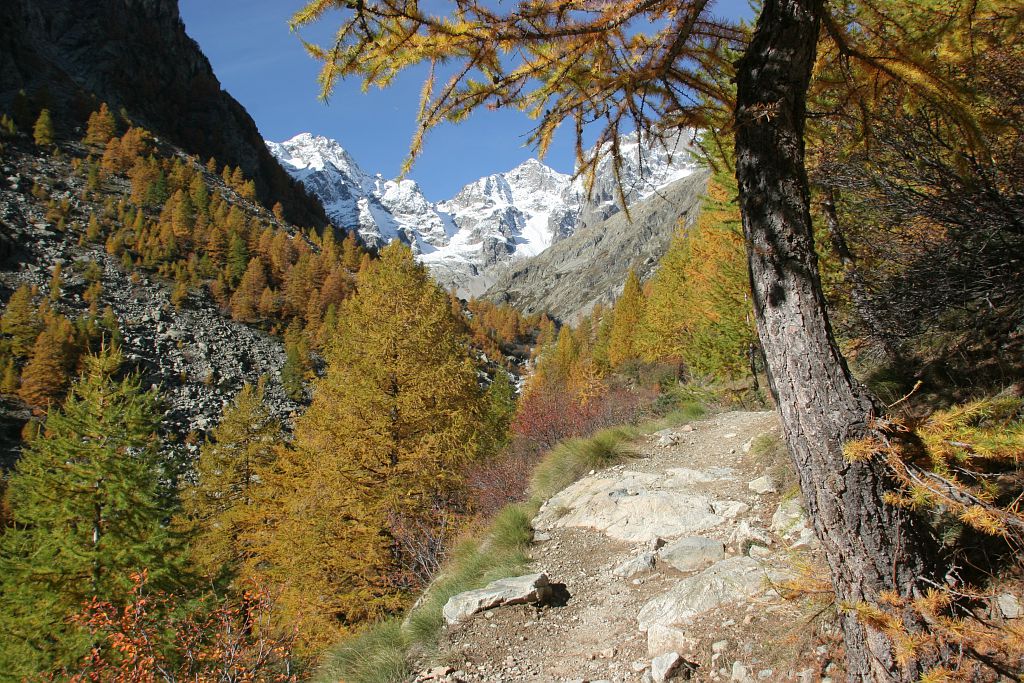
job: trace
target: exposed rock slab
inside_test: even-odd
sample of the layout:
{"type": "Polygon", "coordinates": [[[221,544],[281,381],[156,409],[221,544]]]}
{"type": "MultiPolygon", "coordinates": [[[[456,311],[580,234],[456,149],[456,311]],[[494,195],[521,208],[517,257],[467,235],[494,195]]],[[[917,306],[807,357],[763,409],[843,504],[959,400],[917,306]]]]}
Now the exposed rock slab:
{"type": "Polygon", "coordinates": [[[461,593],[450,598],[443,608],[443,615],[447,624],[458,623],[479,612],[504,605],[536,603],[544,602],[551,594],[552,590],[546,573],[539,573],[496,580],[483,588],[461,593]]]}
{"type": "Polygon", "coordinates": [[[667,626],[684,625],[692,618],[726,603],[745,599],[766,591],[766,571],[757,560],[747,557],[733,557],[718,562],[704,571],[682,580],[665,593],[648,602],[640,611],[637,618],[639,630],[645,632],[654,624],[667,626]]]}
{"type": "Polygon", "coordinates": [[[541,510],[534,522],[534,527],[540,529],[563,527],[591,528],[602,532],[609,537],[634,544],[648,542],[656,538],[671,539],[700,532],[721,524],[725,518],[715,513],[712,499],[707,496],[671,487],[672,481],[656,474],[635,472],[622,472],[615,476],[590,476],[581,480],[550,499],[541,510]]]}

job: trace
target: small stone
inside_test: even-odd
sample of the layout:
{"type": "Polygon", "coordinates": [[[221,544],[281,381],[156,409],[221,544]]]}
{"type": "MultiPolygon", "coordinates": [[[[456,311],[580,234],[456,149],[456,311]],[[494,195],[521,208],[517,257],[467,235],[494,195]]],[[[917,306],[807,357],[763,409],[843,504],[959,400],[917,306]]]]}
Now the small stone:
{"type": "Polygon", "coordinates": [[[761,545],[756,544],[752,544],[747,552],[751,558],[762,559],[769,557],[771,555],[771,551],[767,548],[761,545]]]}
{"type": "Polygon", "coordinates": [[[724,435],[724,438],[734,438],[738,435],[734,432],[729,432],[724,435]]]}
{"type": "Polygon", "coordinates": [[[773,479],[770,476],[766,475],[753,480],[748,483],[748,488],[758,494],[777,493],[777,485],[773,479]]]}
{"type": "Polygon", "coordinates": [[[692,652],[697,648],[699,641],[686,635],[683,631],[675,627],[661,624],[652,624],[647,630],[647,638],[648,656],[654,658],[670,652],[692,652]]]}
{"type": "Polygon", "coordinates": [[[1017,619],[1022,617],[1022,605],[1015,595],[1008,593],[1003,593],[996,597],[996,603],[1002,616],[1007,619],[1017,619]]]}
{"type": "Polygon", "coordinates": [[[692,425],[688,424],[683,426],[682,426],[679,431],[688,433],[689,432],[693,432],[695,429],[692,425]]]}
{"type": "Polygon", "coordinates": [[[720,653],[724,652],[727,648],[729,644],[729,640],[720,640],[712,644],[712,651],[715,653],[720,653]]]}
{"type": "Polygon", "coordinates": [[[605,649],[600,652],[600,656],[604,659],[613,659],[617,652],[614,647],[610,647],[605,649]]]}
{"type": "Polygon", "coordinates": [[[544,532],[536,532],[534,535],[534,542],[539,543],[547,542],[551,540],[551,534],[544,532]]]}
{"type": "Polygon", "coordinates": [[[773,669],[766,669],[758,672],[758,680],[766,680],[771,679],[774,673],[773,669]]]}
{"type": "Polygon", "coordinates": [[[737,661],[733,663],[731,674],[731,680],[740,682],[741,683],[746,683],[751,680],[746,666],[740,662],[737,661]]]}
{"type": "Polygon", "coordinates": [[[652,660],[651,667],[651,678],[656,683],[662,683],[673,678],[682,666],[684,662],[683,658],[676,652],[670,652],[657,657],[652,660]]]}

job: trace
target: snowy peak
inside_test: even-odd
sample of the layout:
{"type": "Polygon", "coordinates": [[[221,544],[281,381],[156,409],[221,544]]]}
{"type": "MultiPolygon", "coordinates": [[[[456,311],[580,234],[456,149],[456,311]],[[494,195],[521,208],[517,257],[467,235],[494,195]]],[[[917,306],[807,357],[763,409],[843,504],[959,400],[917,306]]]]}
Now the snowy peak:
{"type": "MultiPolygon", "coordinates": [[[[489,283],[487,272],[493,266],[538,254],[584,225],[594,224],[619,211],[613,162],[605,156],[597,166],[591,191],[587,191],[587,179],[561,173],[532,158],[508,171],[489,175],[467,184],[451,199],[436,203],[429,202],[413,179],[391,180],[365,172],[336,140],[304,132],[282,143],[267,141],[267,146],[291,174],[320,198],[329,217],[341,229],[356,229],[367,244],[380,247],[396,238],[406,243],[432,270],[442,284],[457,287],[462,294],[479,294],[489,283]]],[[[684,131],[667,143],[647,142],[634,133],[620,140],[621,165],[619,174],[628,203],[643,200],[667,185],[692,173],[696,166],[690,151],[691,131],[684,131]]]]}
{"type": "Polygon", "coordinates": [[[354,180],[358,179],[362,183],[368,183],[371,187],[375,184],[374,179],[364,172],[355,161],[336,140],[322,136],[316,136],[309,133],[302,133],[282,143],[267,141],[267,145],[273,155],[286,166],[288,171],[294,175],[303,172],[308,174],[322,172],[332,169],[354,180]]]}

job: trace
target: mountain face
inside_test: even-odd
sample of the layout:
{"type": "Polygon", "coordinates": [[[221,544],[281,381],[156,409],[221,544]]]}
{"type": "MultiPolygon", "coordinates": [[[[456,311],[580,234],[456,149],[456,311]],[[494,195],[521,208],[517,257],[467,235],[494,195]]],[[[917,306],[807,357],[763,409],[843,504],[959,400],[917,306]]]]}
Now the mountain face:
{"type": "Polygon", "coordinates": [[[698,214],[701,198],[705,194],[709,173],[704,168],[673,181],[645,199],[631,204],[629,216],[619,210],[602,221],[592,217],[592,224],[582,224],[570,235],[535,257],[511,262],[493,270],[491,283],[481,297],[500,303],[508,304],[527,314],[545,312],[557,319],[574,324],[598,303],[611,304],[621,293],[628,271],[632,268],[643,281],[652,274],[678,228],[690,225],[698,214]]]}
{"type": "Polygon", "coordinates": [[[290,222],[308,226],[323,226],[327,219],[317,202],[286,174],[268,152],[253,120],[239,103],[223,91],[200,47],[187,35],[175,0],[3,0],[0,4],[0,109],[11,112],[19,91],[24,91],[31,102],[30,120],[18,122],[25,131],[41,108],[50,108],[58,130],[76,138],[75,130],[103,100],[116,112],[123,109],[133,121],[202,160],[213,156],[222,164],[239,167],[255,182],[258,196],[267,207],[280,200],[290,222]]]}
{"type": "MultiPolygon", "coordinates": [[[[462,296],[483,294],[505,266],[534,257],[588,225],[598,225],[621,210],[617,201],[615,172],[608,157],[599,162],[589,194],[585,178],[572,178],[531,159],[507,172],[490,175],[469,184],[451,199],[432,204],[413,180],[390,180],[364,172],[337,141],[305,132],[283,143],[266,142],[271,152],[293,176],[322,201],[328,215],[337,227],[355,228],[366,243],[378,247],[397,238],[410,246],[443,286],[456,288],[462,296]]],[[[634,133],[621,140],[622,165],[618,172],[628,204],[639,204],[672,183],[693,173],[697,167],[688,145],[692,132],[684,131],[668,145],[641,144],[634,133]]]]}

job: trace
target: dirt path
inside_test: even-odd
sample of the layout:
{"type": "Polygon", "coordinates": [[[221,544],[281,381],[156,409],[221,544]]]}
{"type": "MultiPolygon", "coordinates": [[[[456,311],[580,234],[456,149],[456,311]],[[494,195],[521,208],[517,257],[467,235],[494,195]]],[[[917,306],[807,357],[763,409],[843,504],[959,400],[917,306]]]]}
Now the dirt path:
{"type": "Polygon", "coordinates": [[[675,651],[687,662],[674,677],[678,679],[754,681],[824,681],[830,649],[820,637],[821,625],[806,623],[814,607],[799,601],[783,601],[768,581],[786,578],[781,572],[801,562],[814,562],[813,543],[799,514],[777,514],[781,500],[789,513],[799,509],[776,464],[769,463],[750,446],[761,435],[778,433],[775,415],[769,412],[729,412],[643,438],[635,445],[635,458],[585,478],[551,500],[535,521],[534,571],[547,573],[551,581],[564,584],[572,597],[564,607],[510,606],[487,611],[446,629],[442,637],[442,666],[420,674],[420,680],[483,681],[634,681],[664,679],[651,669],[654,656],[675,651]],[[621,565],[631,560],[643,566],[657,546],[680,537],[720,541],[723,554],[681,571],[665,560],[663,549],[651,568],[634,574],[621,565]],[[734,581],[729,572],[738,567],[747,572],[734,581]],[[697,605],[681,618],[678,610],[697,605]],[[758,494],[751,488],[758,488],[777,489],[758,494]],[[755,480],[768,474],[774,482],[755,480]]]}

